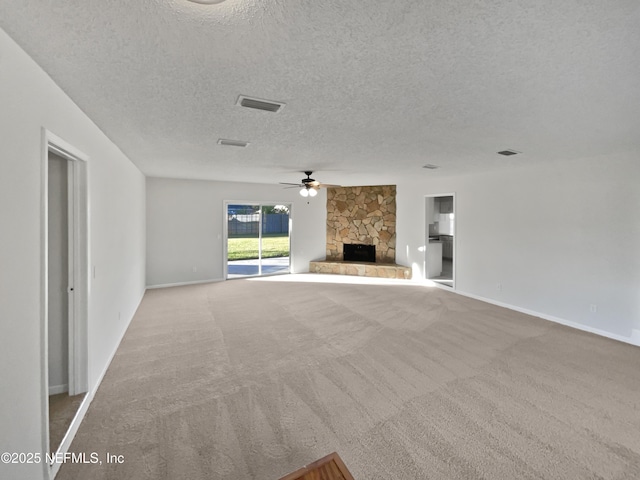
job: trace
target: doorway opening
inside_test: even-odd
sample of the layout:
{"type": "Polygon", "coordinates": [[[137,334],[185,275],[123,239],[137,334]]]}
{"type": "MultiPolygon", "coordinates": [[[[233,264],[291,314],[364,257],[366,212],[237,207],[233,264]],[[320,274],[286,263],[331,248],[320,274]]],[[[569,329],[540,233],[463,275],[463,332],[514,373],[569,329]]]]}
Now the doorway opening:
{"type": "Polygon", "coordinates": [[[290,204],[238,203],[227,203],[225,204],[226,222],[226,278],[230,279],[264,275],[285,274],[290,272],[290,235],[291,227],[290,204]]]}
{"type": "MultiPolygon", "coordinates": [[[[88,390],[88,357],[87,334],[88,306],[88,240],[87,157],[48,131],[43,130],[42,197],[42,261],[41,265],[42,283],[42,369],[43,451],[52,454],[66,451],[80,422],[79,413],[88,390]]],[[[51,469],[56,470],[56,465],[50,465],[51,469]]]]}
{"type": "Polygon", "coordinates": [[[456,233],[455,222],[455,194],[448,194],[430,195],[425,197],[425,224],[426,228],[425,235],[425,279],[430,280],[447,287],[455,288],[455,237],[456,233]]]}

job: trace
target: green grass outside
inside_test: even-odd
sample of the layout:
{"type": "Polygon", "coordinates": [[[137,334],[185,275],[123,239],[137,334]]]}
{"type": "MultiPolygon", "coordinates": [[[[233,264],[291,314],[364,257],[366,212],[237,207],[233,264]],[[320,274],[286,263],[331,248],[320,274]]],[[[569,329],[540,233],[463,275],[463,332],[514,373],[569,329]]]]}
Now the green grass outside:
{"type": "MultiPolygon", "coordinates": [[[[239,235],[228,239],[228,260],[258,259],[259,239],[254,237],[239,235]]],[[[264,234],[262,238],[262,258],[272,258],[289,256],[289,239],[288,235],[276,234],[264,234]]]]}

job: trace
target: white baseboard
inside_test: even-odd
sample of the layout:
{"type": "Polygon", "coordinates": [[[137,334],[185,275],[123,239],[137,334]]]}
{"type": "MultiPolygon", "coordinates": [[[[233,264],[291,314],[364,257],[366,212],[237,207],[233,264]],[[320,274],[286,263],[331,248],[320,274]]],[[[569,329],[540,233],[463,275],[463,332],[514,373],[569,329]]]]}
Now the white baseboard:
{"type": "Polygon", "coordinates": [[[62,384],[64,385],[59,385],[49,386],[49,396],[63,393],[68,392],[69,389],[68,384],[62,384]]]}
{"type": "Polygon", "coordinates": [[[631,337],[627,337],[584,325],[557,317],[512,305],[459,290],[450,290],[452,292],[498,306],[536,317],[573,328],[591,333],[608,338],[640,347],[640,330],[633,330],[638,334],[632,333],[631,337]]]}
{"type": "MultiPolygon", "coordinates": [[[[137,302],[137,306],[133,314],[129,319],[119,338],[117,343],[110,355],[103,370],[96,380],[92,388],[90,388],[77,411],[57,451],[62,454],[67,452],[98,389],[125,335],[127,330],[139,307],[146,291],[145,289],[137,302]]],[[[60,469],[61,463],[55,463],[50,465],[49,479],[54,479],[60,469]]]]}
{"type": "Polygon", "coordinates": [[[193,281],[182,282],[163,284],[149,285],[145,288],[149,289],[153,289],[173,287],[179,286],[183,286],[199,284],[210,283],[221,282],[225,280],[221,278],[212,279],[193,281]]]}

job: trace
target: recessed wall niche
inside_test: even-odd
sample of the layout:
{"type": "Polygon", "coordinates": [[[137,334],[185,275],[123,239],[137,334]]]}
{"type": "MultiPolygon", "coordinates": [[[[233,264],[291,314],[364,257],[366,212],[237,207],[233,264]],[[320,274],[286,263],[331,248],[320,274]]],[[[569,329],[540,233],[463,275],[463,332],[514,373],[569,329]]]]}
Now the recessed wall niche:
{"type": "Polygon", "coordinates": [[[344,243],[371,245],[376,245],[376,263],[395,263],[396,243],[396,185],[379,186],[337,187],[327,189],[327,224],[326,261],[343,261],[343,247],[344,243]]]}

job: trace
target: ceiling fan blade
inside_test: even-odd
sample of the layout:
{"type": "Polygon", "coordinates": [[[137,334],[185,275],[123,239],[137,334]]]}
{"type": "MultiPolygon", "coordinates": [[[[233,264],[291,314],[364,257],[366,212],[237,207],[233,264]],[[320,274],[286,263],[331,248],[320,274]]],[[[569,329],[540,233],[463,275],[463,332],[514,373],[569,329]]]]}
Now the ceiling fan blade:
{"type": "Polygon", "coordinates": [[[320,188],[337,188],[342,187],[341,185],[329,184],[318,183],[317,187],[320,188]]]}
{"type": "Polygon", "coordinates": [[[279,183],[279,184],[284,185],[291,185],[295,186],[302,187],[305,185],[297,183],[280,182],[279,183]]]}
{"type": "Polygon", "coordinates": [[[296,185],[292,186],[286,186],[282,188],[284,189],[300,188],[301,188],[300,185],[296,185]]]}
{"type": "Polygon", "coordinates": [[[310,182],[306,182],[306,184],[312,187],[318,187],[320,184],[320,182],[314,180],[310,182]]]}

